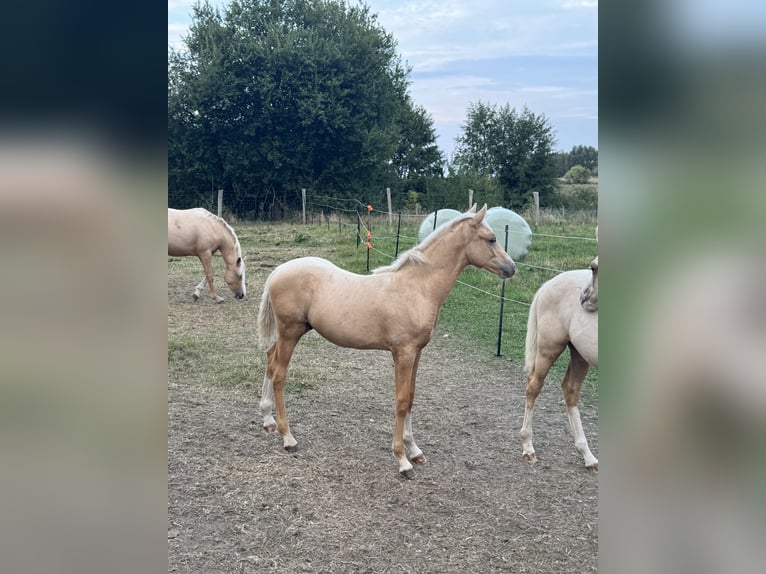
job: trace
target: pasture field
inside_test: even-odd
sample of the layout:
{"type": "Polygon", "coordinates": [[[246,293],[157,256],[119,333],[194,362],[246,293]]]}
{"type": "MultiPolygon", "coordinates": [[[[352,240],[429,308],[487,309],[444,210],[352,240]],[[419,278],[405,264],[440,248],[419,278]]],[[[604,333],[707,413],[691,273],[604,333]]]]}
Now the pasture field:
{"type": "MultiPolygon", "coordinates": [[[[587,472],[572,443],[560,388],[568,352],[555,365],[536,404],[535,440],[539,461],[534,467],[522,462],[518,434],[524,410],[523,348],[528,304],[538,286],[558,270],[586,267],[596,254],[595,223],[553,222],[535,229],[531,250],[506,285],[501,356],[496,357],[501,281],[487,272],[467,268],[443,308],[434,337],[422,356],[413,411],[414,431],[429,462],[417,466],[413,481],[400,480],[390,448],[393,428],[393,362],[386,352],[340,349],[311,332],[300,341],[288,371],[287,408],[299,449],[294,456],[281,450],[281,438],[263,433],[258,405],[266,355],[257,345],[256,319],[262,286],[269,272],[282,261],[302,255],[320,255],[351,271],[367,273],[367,248],[356,243],[356,223],[332,219],[307,225],[234,222],[247,262],[247,298],[237,302],[223,282],[221,256],[214,257],[216,284],[226,302],[216,306],[206,293],[195,303],[190,294],[203,275],[197,258],[168,258],[168,530],[169,572],[449,572],[473,568],[486,572],[588,572],[597,570],[598,520],[598,479],[587,472]]],[[[390,263],[396,248],[396,220],[390,229],[384,216],[371,219],[370,269],[390,263]]],[[[585,431],[594,454],[598,457],[597,370],[590,370],[580,403],[585,431]]],[[[402,222],[399,252],[416,244],[417,221],[402,222]]]]}

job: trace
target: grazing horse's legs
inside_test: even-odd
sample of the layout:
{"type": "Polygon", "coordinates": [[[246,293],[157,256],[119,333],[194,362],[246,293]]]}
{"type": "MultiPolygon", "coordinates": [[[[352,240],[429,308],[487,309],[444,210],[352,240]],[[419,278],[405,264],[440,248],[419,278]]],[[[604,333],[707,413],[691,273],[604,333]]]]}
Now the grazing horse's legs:
{"type": "Polygon", "coordinates": [[[421,351],[418,351],[413,365],[412,374],[410,385],[409,402],[409,410],[405,418],[403,437],[403,442],[411,462],[416,463],[422,463],[426,462],[426,458],[423,454],[420,448],[416,445],[412,428],[412,423],[411,410],[414,399],[415,386],[415,382],[421,351]]]}
{"type": "MultiPolygon", "coordinates": [[[[264,388],[270,386],[273,391],[273,396],[276,413],[276,429],[283,438],[283,446],[289,452],[297,451],[297,442],[291,434],[285,405],[284,390],[286,375],[289,363],[295,347],[299,339],[308,329],[304,325],[297,336],[292,333],[280,334],[276,342],[267,353],[267,364],[266,377],[264,381],[264,388]]],[[[269,403],[269,398],[265,392],[261,400],[261,410],[264,415],[264,427],[269,430],[267,418],[265,411],[265,405],[269,403]]]]}
{"type": "Polygon", "coordinates": [[[414,396],[414,382],[416,374],[417,361],[420,351],[419,349],[392,350],[395,367],[395,421],[392,446],[393,454],[399,464],[399,473],[406,478],[411,478],[414,474],[412,466],[405,453],[404,442],[404,435],[405,421],[409,414],[414,396]]]}
{"type": "Polygon", "coordinates": [[[523,453],[523,460],[532,463],[537,461],[534,448],[532,444],[532,424],[534,405],[535,401],[543,386],[545,377],[553,364],[563,350],[563,346],[552,354],[546,353],[544,355],[539,347],[532,367],[528,375],[528,380],[526,388],[526,395],[525,412],[520,435],[522,441],[523,453]]]}
{"type": "Polygon", "coordinates": [[[212,253],[205,251],[198,256],[202,264],[211,294],[211,296],[216,303],[220,303],[225,300],[217,294],[214,287],[214,277],[212,265],[212,253]]]}
{"type": "Polygon", "coordinates": [[[592,472],[598,472],[598,461],[589,448],[582,425],[578,405],[582,383],[590,366],[574,347],[570,343],[570,360],[566,374],[562,382],[562,389],[567,407],[567,412],[576,448],[584,457],[586,468],[592,472]]]}

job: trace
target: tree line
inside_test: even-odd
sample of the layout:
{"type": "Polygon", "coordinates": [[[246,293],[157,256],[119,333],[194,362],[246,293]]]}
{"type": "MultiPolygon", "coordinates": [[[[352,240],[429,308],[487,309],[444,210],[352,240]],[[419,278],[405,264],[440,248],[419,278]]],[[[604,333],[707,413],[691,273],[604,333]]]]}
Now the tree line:
{"type": "Polygon", "coordinates": [[[519,209],[537,190],[543,203],[554,198],[562,168],[579,157],[597,169],[597,160],[576,147],[565,157],[553,151],[556,136],[548,119],[529,110],[480,102],[470,105],[454,157],[448,162],[437,145],[432,117],[408,95],[410,68],[398,57],[396,39],[379,25],[376,17],[365,4],[353,6],[338,0],[233,0],[221,10],[205,2],[193,6],[192,23],[183,49],[168,52],[168,204],[179,209],[199,205],[217,189],[226,189],[227,207],[235,212],[247,205],[249,218],[274,219],[300,208],[300,188],[339,199],[351,197],[380,202],[390,187],[395,209],[405,209],[414,202],[425,209],[465,205],[466,189],[473,189],[489,202],[519,209]]]}

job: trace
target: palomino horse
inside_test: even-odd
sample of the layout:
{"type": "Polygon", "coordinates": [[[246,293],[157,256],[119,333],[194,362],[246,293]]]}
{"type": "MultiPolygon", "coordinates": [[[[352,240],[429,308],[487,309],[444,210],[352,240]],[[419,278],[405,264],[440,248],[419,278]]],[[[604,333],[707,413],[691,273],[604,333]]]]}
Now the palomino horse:
{"type": "Polygon", "coordinates": [[[409,479],[413,474],[412,462],[425,463],[425,457],[414,441],[411,417],[417,370],[422,350],[431,339],[440,310],[462,270],[469,265],[487,270],[505,279],[511,277],[515,271],[515,264],[499,245],[492,230],[484,221],[487,205],[477,213],[475,204],[470,210],[437,229],[418,246],[404,253],[391,265],[377,269],[370,275],[363,276],[343,270],[326,260],[314,257],[293,259],[276,267],[265,283],[258,319],[260,341],[267,347],[267,365],[260,404],[264,428],[269,432],[277,431],[282,435],[284,448],[291,453],[298,443],[290,432],[284,397],[285,377],[292,354],[299,339],[312,328],[335,345],[359,349],[389,350],[392,354],[395,367],[395,419],[392,448],[402,476],[409,479]],[[276,422],[272,414],[272,404],[276,407],[276,422]]]}
{"type": "Polygon", "coordinates": [[[233,229],[221,218],[202,208],[179,210],[168,208],[168,256],[197,256],[203,265],[205,276],[195,289],[193,296],[195,301],[199,296],[207,280],[211,295],[215,302],[220,303],[225,300],[215,292],[212,262],[212,256],[217,250],[222,254],[226,267],[224,279],[236,298],[241,299],[246,296],[245,264],[242,258],[240,243],[233,229]]]}
{"type": "Polygon", "coordinates": [[[590,366],[598,367],[598,258],[591,265],[591,270],[575,270],[562,273],[543,284],[535,294],[529,311],[525,353],[525,369],[527,373],[526,399],[524,419],[520,434],[523,448],[523,459],[532,463],[537,461],[532,441],[532,423],[534,403],[543,386],[545,377],[553,364],[568,345],[570,352],[570,360],[562,385],[570,425],[576,449],[583,455],[586,467],[592,472],[598,472],[598,461],[590,451],[582,426],[578,405],[581,386],[590,366]]]}

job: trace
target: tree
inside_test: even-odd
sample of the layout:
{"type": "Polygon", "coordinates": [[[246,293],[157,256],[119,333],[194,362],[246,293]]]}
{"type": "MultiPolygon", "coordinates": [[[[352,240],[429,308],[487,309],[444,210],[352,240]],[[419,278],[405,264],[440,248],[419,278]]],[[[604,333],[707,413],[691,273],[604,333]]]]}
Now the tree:
{"type": "Polygon", "coordinates": [[[595,176],[598,172],[598,152],[594,147],[590,146],[579,145],[573,147],[570,152],[557,152],[556,157],[557,164],[556,171],[557,177],[564,177],[567,171],[569,171],[573,166],[578,165],[585,167],[595,176]]]}
{"type": "Polygon", "coordinates": [[[429,161],[437,164],[442,160],[429,150],[435,139],[429,116],[413,106],[407,93],[409,69],[400,62],[394,38],[380,27],[366,5],[352,6],[340,0],[233,0],[222,12],[205,3],[195,6],[186,51],[169,53],[169,198],[190,193],[183,186],[208,188],[211,184],[234,192],[234,200],[245,198],[267,210],[278,204],[284,209],[298,209],[301,186],[327,193],[355,194],[372,186],[382,186],[399,172],[401,177],[430,172],[429,161]]]}
{"type": "Polygon", "coordinates": [[[563,178],[569,183],[574,184],[584,184],[588,183],[591,174],[590,170],[580,165],[575,165],[567,171],[563,178]]]}
{"type": "Polygon", "coordinates": [[[501,107],[480,102],[469,106],[466,122],[462,126],[463,134],[458,136],[454,162],[458,174],[474,174],[495,180],[503,190],[503,205],[514,208],[521,208],[531,198],[533,190],[539,192],[542,203],[556,191],[554,144],[555,140],[550,123],[544,115],[536,115],[525,107],[520,113],[507,104],[501,107]]]}
{"type": "Polygon", "coordinates": [[[589,170],[592,174],[596,174],[598,171],[598,152],[594,147],[590,146],[579,145],[573,147],[569,154],[569,165],[568,169],[576,165],[582,166],[589,170]]]}

